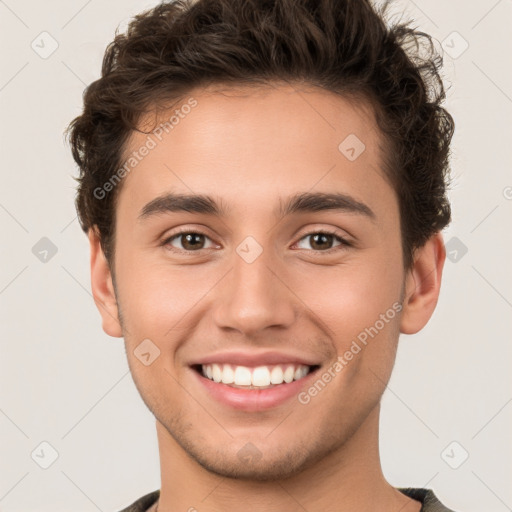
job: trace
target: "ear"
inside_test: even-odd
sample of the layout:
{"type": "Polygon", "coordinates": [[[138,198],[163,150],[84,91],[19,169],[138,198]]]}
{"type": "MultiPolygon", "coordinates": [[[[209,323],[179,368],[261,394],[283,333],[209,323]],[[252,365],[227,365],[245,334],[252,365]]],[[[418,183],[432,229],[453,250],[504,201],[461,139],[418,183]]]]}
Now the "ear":
{"type": "Polygon", "coordinates": [[[105,333],[113,337],[122,337],[123,333],[119,320],[119,315],[117,302],[113,285],[110,268],[101,247],[99,235],[96,226],[89,229],[88,234],[90,249],[91,283],[93,298],[102,318],[102,327],[105,333]]]}
{"type": "Polygon", "coordinates": [[[433,313],[438,300],[443,269],[446,256],[446,251],[441,233],[437,232],[423,246],[417,249],[414,255],[414,263],[407,273],[405,284],[405,293],[400,328],[401,333],[408,334],[413,334],[419,331],[427,324],[433,313]]]}

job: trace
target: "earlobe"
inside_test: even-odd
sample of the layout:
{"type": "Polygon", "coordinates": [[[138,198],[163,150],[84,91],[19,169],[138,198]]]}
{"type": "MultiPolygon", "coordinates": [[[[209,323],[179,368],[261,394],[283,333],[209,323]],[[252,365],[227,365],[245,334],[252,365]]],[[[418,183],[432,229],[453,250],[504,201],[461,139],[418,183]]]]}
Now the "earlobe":
{"type": "Polygon", "coordinates": [[[414,263],[407,273],[405,287],[405,293],[400,328],[401,333],[408,334],[413,334],[419,331],[427,324],[433,313],[437,303],[440,290],[442,274],[446,253],[442,236],[440,231],[431,237],[424,245],[416,250],[414,257],[414,263]]]}
{"type": "Polygon", "coordinates": [[[88,234],[90,249],[91,287],[94,300],[102,318],[102,327],[105,333],[113,337],[122,337],[123,333],[119,320],[119,312],[115,292],[112,281],[111,271],[100,244],[99,235],[95,226],[89,229],[88,234]]]}

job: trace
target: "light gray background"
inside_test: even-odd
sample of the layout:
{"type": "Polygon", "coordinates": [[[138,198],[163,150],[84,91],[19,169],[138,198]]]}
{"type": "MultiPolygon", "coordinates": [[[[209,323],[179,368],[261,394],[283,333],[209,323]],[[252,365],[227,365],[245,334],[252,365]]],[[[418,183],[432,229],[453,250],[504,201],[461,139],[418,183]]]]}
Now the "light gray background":
{"type": "MultiPolygon", "coordinates": [[[[79,227],[73,205],[76,170],[62,134],[66,124],[81,111],[81,95],[85,85],[99,77],[101,58],[119,23],[123,29],[131,16],[157,3],[149,1],[0,1],[0,39],[2,58],[0,69],[1,161],[0,215],[1,231],[0,297],[1,332],[0,369],[0,511],[116,511],[161,485],[154,419],[141,400],[129,373],[122,340],[105,336],[90,291],[88,242],[79,227]],[[42,237],[50,238],[58,252],[44,264],[31,250],[42,237]],[[46,30],[59,45],[55,52],[44,59],[31,48],[32,41],[40,53],[51,49],[51,38],[39,35],[46,30]],[[51,457],[44,440],[58,452],[58,459],[46,470],[39,466],[51,457]]],[[[384,473],[393,485],[429,487],[449,506],[461,512],[500,512],[512,509],[512,428],[511,350],[512,270],[511,216],[512,208],[511,142],[512,80],[510,64],[512,1],[404,0],[399,3],[424,31],[431,33],[447,50],[445,76],[450,87],[447,105],[457,121],[453,147],[453,186],[450,194],[455,219],[445,233],[453,261],[447,261],[439,305],[429,325],[417,336],[402,336],[394,374],[383,399],[381,445],[384,473]],[[456,469],[461,462],[466,450],[470,457],[456,469]]]]}

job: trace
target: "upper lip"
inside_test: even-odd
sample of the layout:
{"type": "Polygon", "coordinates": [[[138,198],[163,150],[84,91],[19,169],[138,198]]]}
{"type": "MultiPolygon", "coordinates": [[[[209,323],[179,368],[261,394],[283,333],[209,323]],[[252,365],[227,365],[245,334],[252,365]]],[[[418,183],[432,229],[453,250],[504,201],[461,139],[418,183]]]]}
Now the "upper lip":
{"type": "Polygon", "coordinates": [[[218,364],[232,364],[241,366],[254,367],[258,366],[275,365],[282,363],[295,364],[299,364],[311,366],[317,366],[319,363],[310,358],[306,358],[298,355],[273,351],[259,352],[251,352],[233,351],[231,352],[223,352],[214,354],[200,358],[191,363],[191,366],[195,365],[218,364]]]}

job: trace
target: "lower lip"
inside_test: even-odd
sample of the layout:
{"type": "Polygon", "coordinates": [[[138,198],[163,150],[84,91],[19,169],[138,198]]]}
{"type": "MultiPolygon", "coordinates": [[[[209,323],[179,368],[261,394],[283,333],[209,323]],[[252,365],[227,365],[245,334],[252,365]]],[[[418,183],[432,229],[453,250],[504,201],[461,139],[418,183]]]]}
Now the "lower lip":
{"type": "Polygon", "coordinates": [[[318,368],[301,379],[288,383],[284,383],[271,388],[261,389],[247,389],[235,388],[223,383],[218,383],[209,379],[192,368],[192,371],[214,399],[235,409],[254,412],[270,409],[281,405],[293,397],[297,396],[304,387],[308,385],[312,378],[317,374],[318,368]]]}

